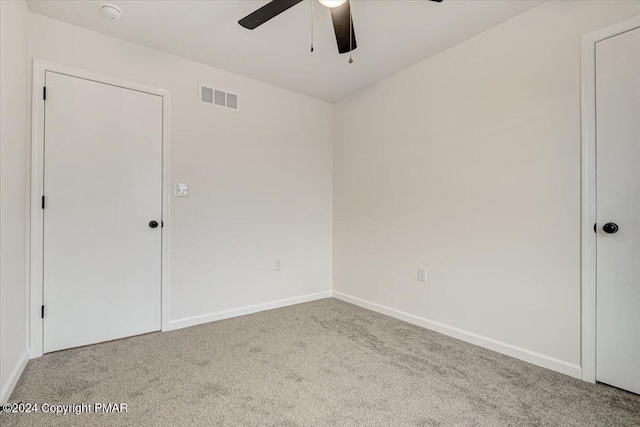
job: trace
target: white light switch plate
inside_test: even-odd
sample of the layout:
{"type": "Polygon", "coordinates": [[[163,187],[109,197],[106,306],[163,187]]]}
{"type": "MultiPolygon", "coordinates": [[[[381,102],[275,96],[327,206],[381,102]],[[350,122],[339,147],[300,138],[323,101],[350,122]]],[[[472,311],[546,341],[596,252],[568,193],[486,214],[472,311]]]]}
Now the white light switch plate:
{"type": "Polygon", "coordinates": [[[173,192],[174,197],[188,197],[188,188],[187,184],[181,183],[175,183],[174,186],[174,194],[173,192]]]}

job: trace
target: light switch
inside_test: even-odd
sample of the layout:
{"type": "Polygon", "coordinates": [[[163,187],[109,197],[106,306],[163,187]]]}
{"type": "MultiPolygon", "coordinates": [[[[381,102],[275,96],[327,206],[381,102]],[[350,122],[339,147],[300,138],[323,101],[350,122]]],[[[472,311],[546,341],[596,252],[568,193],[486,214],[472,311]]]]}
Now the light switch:
{"type": "Polygon", "coordinates": [[[174,186],[174,197],[188,197],[188,188],[187,184],[181,183],[175,183],[174,186]]]}

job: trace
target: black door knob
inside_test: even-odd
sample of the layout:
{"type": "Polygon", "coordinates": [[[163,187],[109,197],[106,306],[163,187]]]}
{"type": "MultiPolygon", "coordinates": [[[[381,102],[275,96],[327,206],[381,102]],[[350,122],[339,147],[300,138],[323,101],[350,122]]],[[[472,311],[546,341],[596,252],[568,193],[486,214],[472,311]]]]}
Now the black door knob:
{"type": "Polygon", "coordinates": [[[606,223],[603,227],[603,231],[608,234],[612,234],[616,233],[619,229],[618,225],[614,223],[606,223]]]}
{"type": "Polygon", "coordinates": [[[149,227],[153,229],[157,228],[158,226],[158,222],[154,220],[149,222],[149,227]]]}

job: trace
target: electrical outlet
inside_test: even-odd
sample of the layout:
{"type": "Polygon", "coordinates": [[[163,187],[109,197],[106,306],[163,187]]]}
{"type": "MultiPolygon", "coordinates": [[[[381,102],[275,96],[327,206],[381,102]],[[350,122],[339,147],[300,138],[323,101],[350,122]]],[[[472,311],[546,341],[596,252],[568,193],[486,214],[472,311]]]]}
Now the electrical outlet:
{"type": "Polygon", "coordinates": [[[282,259],[276,259],[275,262],[275,270],[282,270],[283,264],[283,263],[282,259]]]}
{"type": "Polygon", "coordinates": [[[427,269],[424,267],[419,267],[418,270],[418,281],[422,282],[426,282],[427,280],[427,269]]]}

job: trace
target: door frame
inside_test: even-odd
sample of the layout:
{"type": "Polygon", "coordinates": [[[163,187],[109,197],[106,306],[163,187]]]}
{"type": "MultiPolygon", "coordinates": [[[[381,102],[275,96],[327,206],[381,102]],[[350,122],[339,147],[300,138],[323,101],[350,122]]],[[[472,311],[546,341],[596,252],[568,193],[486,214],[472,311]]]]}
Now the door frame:
{"type": "Polygon", "coordinates": [[[581,166],[581,291],[582,298],[581,305],[582,316],[581,327],[581,362],[582,380],[592,383],[596,383],[596,297],[597,293],[596,284],[596,234],[593,227],[596,222],[596,65],[596,43],[640,27],[640,14],[597,31],[581,36],[581,75],[582,79],[581,96],[581,149],[582,153],[581,166]]]}
{"type": "Polygon", "coordinates": [[[44,174],[45,101],[43,97],[43,88],[45,84],[45,73],[49,71],[96,82],[152,94],[162,97],[162,190],[162,218],[163,224],[161,238],[161,331],[169,330],[169,270],[170,208],[170,190],[171,186],[170,165],[171,115],[171,93],[167,90],[143,85],[38,59],[33,59],[33,70],[31,140],[30,213],[30,256],[29,283],[30,299],[29,328],[30,358],[41,357],[44,352],[43,334],[44,326],[41,311],[44,291],[43,274],[44,253],[43,248],[44,228],[44,216],[40,201],[43,194],[44,174]]]}

